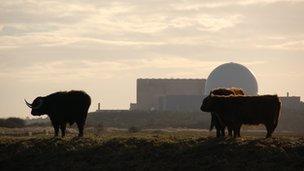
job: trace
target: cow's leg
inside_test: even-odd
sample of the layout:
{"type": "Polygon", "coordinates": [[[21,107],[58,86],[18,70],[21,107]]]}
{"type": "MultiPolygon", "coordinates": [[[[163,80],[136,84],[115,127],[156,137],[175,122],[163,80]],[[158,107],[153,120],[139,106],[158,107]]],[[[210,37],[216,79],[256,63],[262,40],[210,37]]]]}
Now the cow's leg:
{"type": "Polygon", "coordinates": [[[273,134],[276,128],[276,126],[274,125],[271,130],[271,134],[273,134]]]}
{"type": "Polygon", "coordinates": [[[267,131],[266,138],[270,138],[272,135],[268,129],[267,131]]]}
{"type": "Polygon", "coordinates": [[[221,133],[219,129],[216,129],[216,136],[217,138],[221,137],[221,133]]]}
{"type": "Polygon", "coordinates": [[[237,137],[241,137],[240,134],[241,126],[240,124],[237,128],[237,133],[236,131],[237,137]]]}
{"type": "Polygon", "coordinates": [[[229,125],[227,128],[228,128],[228,134],[231,138],[232,136],[232,129],[229,125]]]}
{"type": "Polygon", "coordinates": [[[217,137],[225,137],[225,127],[226,127],[222,121],[220,119],[218,115],[214,114],[215,115],[214,118],[214,124],[217,130],[217,137]]]}
{"type": "Polygon", "coordinates": [[[225,137],[225,126],[226,128],[225,124],[222,119],[218,113],[213,113],[214,123],[215,126],[217,130],[217,137],[225,137]]]}
{"type": "Polygon", "coordinates": [[[60,126],[62,137],[65,137],[66,127],[66,123],[62,123],[60,126]]]}
{"type": "Polygon", "coordinates": [[[269,125],[266,125],[267,135],[266,133],[266,138],[270,138],[271,137],[273,132],[274,132],[274,130],[273,126],[269,125]]]}
{"type": "Polygon", "coordinates": [[[234,138],[237,138],[238,137],[237,133],[238,129],[239,128],[235,127],[233,129],[233,134],[234,138]]]}
{"type": "Polygon", "coordinates": [[[53,126],[55,132],[54,137],[58,137],[59,131],[59,124],[58,123],[54,123],[53,126]]]}
{"type": "Polygon", "coordinates": [[[224,137],[225,137],[225,127],[222,127],[221,130],[221,136],[224,137]]]}
{"type": "Polygon", "coordinates": [[[233,130],[234,138],[236,138],[240,136],[240,132],[239,134],[240,130],[241,125],[240,127],[240,125],[235,123],[234,125],[233,123],[233,130]]]}
{"type": "Polygon", "coordinates": [[[221,132],[221,128],[219,124],[216,122],[215,125],[216,129],[216,133],[217,137],[218,138],[222,136],[221,132]]]}
{"type": "Polygon", "coordinates": [[[221,135],[220,134],[219,124],[217,119],[216,118],[212,112],[211,115],[211,119],[210,130],[211,132],[214,126],[216,129],[216,136],[218,139],[221,135]]]}
{"type": "Polygon", "coordinates": [[[81,122],[77,122],[77,124],[79,132],[78,137],[83,137],[84,126],[84,122],[82,120],[81,122]]]}
{"type": "Polygon", "coordinates": [[[275,124],[272,124],[271,129],[271,133],[272,135],[275,130],[277,126],[277,123],[273,123],[275,124]]]}

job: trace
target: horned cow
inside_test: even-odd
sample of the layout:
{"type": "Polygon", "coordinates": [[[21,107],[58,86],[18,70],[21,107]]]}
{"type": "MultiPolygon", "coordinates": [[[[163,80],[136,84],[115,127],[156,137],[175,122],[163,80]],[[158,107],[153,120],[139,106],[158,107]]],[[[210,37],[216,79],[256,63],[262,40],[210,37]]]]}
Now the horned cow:
{"type": "MultiPolygon", "coordinates": [[[[277,126],[281,107],[281,103],[277,95],[252,96],[222,96],[210,95],[204,99],[201,108],[202,111],[209,112],[213,112],[217,113],[222,122],[224,122],[227,126],[232,128],[235,132],[239,132],[240,128],[241,128],[242,124],[256,125],[261,124],[265,125],[267,132],[266,138],[271,137],[274,131],[277,126]]],[[[241,135],[234,134],[235,138],[236,137],[241,135]]]]}
{"type": "Polygon", "coordinates": [[[63,137],[65,136],[66,126],[67,122],[71,125],[76,122],[79,132],[78,136],[81,137],[83,136],[83,132],[87,115],[91,103],[91,99],[89,95],[83,91],[77,91],[74,90],[70,91],[57,92],[43,97],[38,97],[34,100],[32,104],[25,100],[27,106],[31,108],[31,114],[34,116],[40,116],[46,114],[48,115],[54,128],[55,136],[58,136],[59,131],[59,127],[63,137]]]}
{"type": "MultiPolygon", "coordinates": [[[[216,136],[218,137],[225,136],[225,131],[226,125],[217,117],[219,117],[216,113],[212,112],[211,113],[211,117],[210,132],[215,126],[216,130],[216,136]]],[[[220,89],[216,89],[210,92],[210,95],[220,95],[224,96],[237,95],[244,95],[244,93],[242,89],[236,88],[228,88],[230,89],[222,88],[218,88],[220,89]]],[[[232,136],[232,128],[228,127],[228,131],[230,136],[232,136]]],[[[241,134],[238,132],[234,132],[234,134],[241,134]]]]}

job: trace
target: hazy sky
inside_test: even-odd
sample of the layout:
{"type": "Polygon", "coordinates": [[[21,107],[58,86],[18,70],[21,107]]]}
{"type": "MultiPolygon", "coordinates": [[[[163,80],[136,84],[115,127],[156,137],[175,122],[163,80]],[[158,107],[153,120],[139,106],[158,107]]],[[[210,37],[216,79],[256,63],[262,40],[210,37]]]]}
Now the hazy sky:
{"type": "Polygon", "coordinates": [[[60,90],[81,89],[87,91],[91,96],[93,101],[90,111],[95,110],[99,101],[104,109],[127,109],[130,102],[136,102],[136,78],[206,78],[214,67],[226,62],[238,62],[248,67],[255,75],[258,81],[260,94],[269,93],[276,93],[284,96],[288,90],[292,95],[304,96],[304,0],[298,0],[165,0],[123,0],[119,1],[87,0],[0,0],[0,117],[18,116],[23,117],[29,116],[29,109],[24,105],[23,98],[31,100],[40,95],[45,95],[60,90]]]}

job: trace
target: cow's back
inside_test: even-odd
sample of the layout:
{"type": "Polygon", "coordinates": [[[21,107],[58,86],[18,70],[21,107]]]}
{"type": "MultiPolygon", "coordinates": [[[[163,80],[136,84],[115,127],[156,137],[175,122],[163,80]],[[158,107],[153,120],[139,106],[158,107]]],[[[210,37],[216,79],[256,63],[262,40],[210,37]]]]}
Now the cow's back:
{"type": "Polygon", "coordinates": [[[229,89],[223,88],[218,88],[220,89],[216,89],[211,92],[211,94],[216,95],[226,96],[235,95],[244,95],[244,93],[242,89],[236,88],[227,88],[229,89]]]}
{"type": "Polygon", "coordinates": [[[67,91],[63,92],[60,92],[54,93],[48,96],[48,98],[51,103],[51,107],[53,111],[51,115],[52,118],[59,121],[65,121],[71,123],[71,124],[78,121],[86,118],[87,114],[89,108],[91,103],[91,99],[89,95],[86,93],[82,91],[71,91],[65,92],[67,91]]]}
{"type": "Polygon", "coordinates": [[[240,96],[222,97],[223,109],[222,111],[225,113],[229,113],[233,115],[233,119],[235,120],[239,120],[241,122],[245,124],[258,124],[262,123],[271,122],[279,117],[280,110],[281,106],[278,96],[274,95],[266,95],[264,96],[240,96]]]}
{"type": "Polygon", "coordinates": [[[65,100],[67,104],[69,104],[72,109],[79,110],[77,109],[82,110],[82,109],[84,110],[88,109],[91,103],[91,99],[89,95],[86,93],[82,91],[69,91],[71,92],[67,92],[66,95],[65,100]]]}

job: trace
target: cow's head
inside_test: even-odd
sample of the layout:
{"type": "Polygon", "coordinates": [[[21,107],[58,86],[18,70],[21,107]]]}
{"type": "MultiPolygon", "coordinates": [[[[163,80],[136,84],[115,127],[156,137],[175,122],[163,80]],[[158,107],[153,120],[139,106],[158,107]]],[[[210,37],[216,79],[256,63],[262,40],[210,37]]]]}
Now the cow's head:
{"type": "Polygon", "coordinates": [[[210,95],[206,97],[203,101],[201,106],[201,110],[204,112],[213,112],[214,105],[214,101],[213,96],[211,93],[210,95]]]}
{"type": "Polygon", "coordinates": [[[43,97],[37,97],[33,102],[32,104],[28,102],[25,100],[26,105],[30,108],[32,109],[31,114],[34,116],[40,116],[46,114],[46,105],[45,107],[44,101],[45,101],[43,97]]]}

